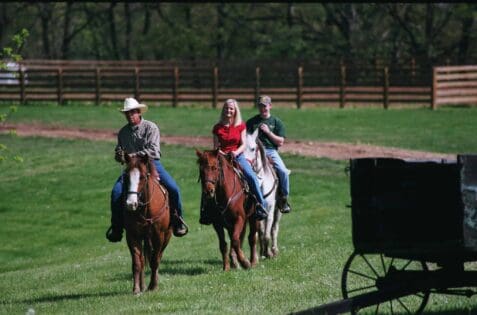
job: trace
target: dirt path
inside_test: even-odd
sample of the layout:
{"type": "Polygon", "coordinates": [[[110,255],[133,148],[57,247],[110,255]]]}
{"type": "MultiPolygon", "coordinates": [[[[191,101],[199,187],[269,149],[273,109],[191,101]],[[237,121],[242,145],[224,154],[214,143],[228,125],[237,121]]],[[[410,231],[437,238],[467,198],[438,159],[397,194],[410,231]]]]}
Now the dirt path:
{"type": "MultiPolygon", "coordinates": [[[[284,147],[280,149],[283,152],[300,155],[316,157],[324,157],[336,160],[344,160],[352,158],[371,157],[389,157],[414,160],[437,160],[441,159],[452,160],[456,160],[456,155],[409,150],[390,147],[384,147],[361,144],[352,144],[331,142],[311,141],[300,141],[288,139],[284,147]]],[[[5,133],[14,128],[19,136],[35,136],[76,139],[101,140],[106,140],[115,141],[116,137],[116,131],[94,130],[90,129],[68,128],[69,129],[35,124],[31,125],[27,124],[4,124],[0,126],[0,133],[5,133]]],[[[210,148],[211,144],[211,138],[200,136],[181,136],[161,135],[161,142],[167,144],[183,145],[190,147],[196,147],[200,149],[210,148]]]]}

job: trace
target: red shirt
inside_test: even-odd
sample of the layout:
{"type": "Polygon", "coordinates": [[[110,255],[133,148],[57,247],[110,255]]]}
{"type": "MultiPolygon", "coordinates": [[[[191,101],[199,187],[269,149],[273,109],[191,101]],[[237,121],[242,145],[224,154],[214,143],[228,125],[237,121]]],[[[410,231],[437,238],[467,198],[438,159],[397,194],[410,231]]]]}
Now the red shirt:
{"type": "Polygon", "coordinates": [[[237,126],[226,126],[220,123],[216,124],[213,128],[212,133],[217,136],[220,146],[221,150],[226,153],[237,150],[241,143],[241,133],[246,127],[244,122],[237,126]]]}

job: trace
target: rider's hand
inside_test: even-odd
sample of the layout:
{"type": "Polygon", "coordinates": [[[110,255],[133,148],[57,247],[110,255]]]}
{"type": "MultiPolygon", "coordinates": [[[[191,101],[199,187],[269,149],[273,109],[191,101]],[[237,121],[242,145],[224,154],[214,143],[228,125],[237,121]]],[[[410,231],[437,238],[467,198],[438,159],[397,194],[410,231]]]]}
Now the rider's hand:
{"type": "Polygon", "coordinates": [[[267,124],[263,123],[259,125],[259,127],[262,132],[266,134],[269,134],[270,132],[269,126],[267,124]]]}
{"type": "Polygon", "coordinates": [[[124,151],[120,148],[115,151],[115,157],[114,157],[117,162],[124,163],[124,151]]]}

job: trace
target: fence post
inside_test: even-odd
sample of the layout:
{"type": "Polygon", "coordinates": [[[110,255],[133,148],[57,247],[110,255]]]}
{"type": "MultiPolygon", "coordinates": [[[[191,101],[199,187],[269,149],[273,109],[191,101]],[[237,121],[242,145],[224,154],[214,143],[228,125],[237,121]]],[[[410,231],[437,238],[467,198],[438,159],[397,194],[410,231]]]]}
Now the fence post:
{"type": "Polygon", "coordinates": [[[416,75],[416,62],[415,58],[411,58],[411,84],[414,84],[415,83],[416,75]]]}
{"type": "Polygon", "coordinates": [[[172,106],[175,107],[177,107],[178,103],[178,94],[179,76],[179,70],[177,66],[175,66],[173,72],[173,102],[172,106]]]}
{"type": "Polygon", "coordinates": [[[297,71],[297,108],[300,109],[302,104],[302,97],[303,79],[303,68],[304,67],[300,66],[297,71]]]}
{"type": "Polygon", "coordinates": [[[255,87],[254,91],[255,93],[254,106],[257,106],[257,102],[260,95],[260,78],[261,74],[260,71],[260,67],[256,67],[255,72],[255,87]]]}
{"type": "Polygon", "coordinates": [[[136,100],[140,101],[140,89],[139,72],[139,68],[136,66],[134,69],[135,82],[135,86],[134,93],[136,100]]]}
{"type": "Polygon", "coordinates": [[[218,68],[216,65],[213,69],[213,77],[212,94],[212,108],[216,108],[218,99],[218,68]]]}
{"type": "Polygon", "coordinates": [[[387,66],[383,68],[383,101],[384,109],[388,109],[389,103],[389,71],[387,66]]]}
{"type": "Polygon", "coordinates": [[[59,105],[63,105],[63,70],[60,66],[57,70],[57,97],[59,105]]]}
{"type": "Polygon", "coordinates": [[[339,103],[340,108],[344,108],[345,106],[345,96],[346,78],[346,67],[343,63],[340,68],[340,84],[339,97],[340,105],[339,103]]]}
{"type": "Polygon", "coordinates": [[[19,69],[19,73],[20,91],[20,103],[22,106],[25,102],[25,76],[23,66],[20,66],[19,69]]]}
{"type": "Polygon", "coordinates": [[[436,109],[437,105],[437,68],[433,66],[432,88],[431,95],[431,109],[434,110],[436,109]]]}
{"type": "Polygon", "coordinates": [[[96,91],[96,97],[95,99],[96,105],[99,105],[101,100],[101,88],[100,90],[101,84],[101,78],[100,69],[101,68],[97,67],[95,69],[96,77],[95,75],[96,91]]]}

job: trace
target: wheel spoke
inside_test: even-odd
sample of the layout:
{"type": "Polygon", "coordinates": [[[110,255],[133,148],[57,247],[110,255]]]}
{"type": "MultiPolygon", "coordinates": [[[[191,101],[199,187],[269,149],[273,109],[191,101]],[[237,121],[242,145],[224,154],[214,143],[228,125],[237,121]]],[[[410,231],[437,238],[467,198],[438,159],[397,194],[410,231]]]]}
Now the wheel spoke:
{"type": "Polygon", "coordinates": [[[375,269],[370,263],[367,258],[363,255],[359,255],[361,256],[368,266],[373,272],[376,276],[377,277],[379,277],[379,274],[375,269]]]}
{"type": "Polygon", "coordinates": [[[366,274],[352,270],[349,270],[349,274],[350,273],[366,278],[374,281],[378,278],[375,278],[366,274]]]}
{"type": "Polygon", "coordinates": [[[349,290],[348,293],[352,293],[366,290],[371,288],[375,288],[377,286],[373,285],[368,285],[370,286],[365,286],[349,290]]]}
{"type": "Polygon", "coordinates": [[[397,300],[402,307],[406,310],[408,314],[412,314],[412,313],[408,308],[401,300],[401,299],[398,298],[397,300]]]}

